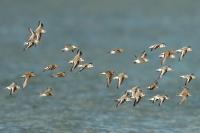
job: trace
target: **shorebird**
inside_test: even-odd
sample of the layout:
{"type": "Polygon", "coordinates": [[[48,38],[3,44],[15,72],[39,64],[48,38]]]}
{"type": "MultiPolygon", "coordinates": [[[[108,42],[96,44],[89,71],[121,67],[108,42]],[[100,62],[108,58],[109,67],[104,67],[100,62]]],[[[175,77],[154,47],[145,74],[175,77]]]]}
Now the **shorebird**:
{"type": "MultiPolygon", "coordinates": [[[[80,58],[80,62],[84,62],[85,60],[82,58],[80,58]]],[[[71,60],[67,63],[72,64],[73,64],[73,60],[71,60]]]]}
{"type": "Polygon", "coordinates": [[[75,56],[72,61],[72,66],[70,70],[71,71],[72,71],[79,65],[81,56],[82,56],[82,52],[79,50],[78,50],[76,55],[75,56]]]}
{"type": "Polygon", "coordinates": [[[53,96],[54,95],[53,92],[53,88],[47,88],[44,92],[40,93],[40,96],[43,96],[41,97],[46,96],[53,96]]]}
{"type": "Polygon", "coordinates": [[[124,73],[120,73],[120,75],[119,73],[117,77],[116,75],[113,79],[119,80],[118,81],[117,88],[119,88],[123,82],[124,80],[128,78],[128,75],[124,73]]]}
{"type": "Polygon", "coordinates": [[[33,72],[25,72],[24,75],[20,76],[23,78],[24,78],[23,88],[25,88],[27,86],[29,79],[36,76],[37,75],[33,72]]]}
{"type": "Polygon", "coordinates": [[[8,86],[5,88],[8,89],[10,91],[10,95],[14,94],[16,92],[20,89],[20,86],[19,86],[14,82],[12,83],[8,86]]]}
{"type": "Polygon", "coordinates": [[[83,64],[79,64],[78,67],[81,69],[79,70],[80,72],[83,71],[85,69],[89,69],[94,67],[95,66],[91,63],[87,63],[83,64]]]}
{"type": "Polygon", "coordinates": [[[131,101],[131,98],[130,100],[128,92],[125,92],[121,97],[115,100],[117,102],[116,107],[117,107],[123,104],[123,103],[131,101]]]}
{"type": "Polygon", "coordinates": [[[161,59],[161,65],[163,65],[165,63],[166,59],[175,58],[175,51],[173,50],[168,50],[166,51],[161,53],[159,56],[161,59]]]}
{"type": "Polygon", "coordinates": [[[156,71],[160,72],[159,78],[161,79],[168,71],[172,71],[172,68],[168,66],[164,66],[156,70],[156,71]]]}
{"type": "Polygon", "coordinates": [[[137,106],[135,105],[138,104],[142,98],[143,97],[145,96],[145,93],[140,89],[136,91],[131,98],[134,99],[135,99],[134,102],[133,106],[137,106]]]}
{"type": "Polygon", "coordinates": [[[169,99],[170,98],[166,95],[156,95],[148,100],[152,101],[154,103],[157,101],[159,101],[159,104],[157,105],[161,106],[163,102],[169,99]]]}
{"type": "Polygon", "coordinates": [[[153,96],[153,97],[148,100],[153,102],[151,103],[154,103],[159,100],[160,95],[157,95],[153,96]]]}
{"type": "Polygon", "coordinates": [[[159,48],[163,48],[167,46],[166,45],[165,43],[157,43],[159,44],[154,44],[150,46],[149,45],[149,49],[152,51],[155,50],[159,48]]]}
{"type": "Polygon", "coordinates": [[[147,88],[150,90],[154,90],[157,89],[159,84],[157,80],[154,81],[154,82],[150,84],[147,88]]]}
{"type": "Polygon", "coordinates": [[[136,86],[134,87],[131,89],[126,91],[130,93],[131,93],[131,97],[129,98],[134,99],[133,107],[134,105],[135,107],[137,103],[138,104],[142,98],[143,96],[144,98],[145,94],[140,88],[141,87],[136,86]]]}
{"type": "Polygon", "coordinates": [[[182,88],[184,89],[176,96],[180,96],[181,97],[181,101],[178,103],[181,104],[184,102],[185,103],[188,97],[191,96],[191,95],[188,88],[186,87],[182,88]]]}
{"type": "Polygon", "coordinates": [[[111,54],[119,54],[124,52],[124,49],[120,48],[114,48],[116,49],[112,49],[112,50],[108,52],[111,54]]]}
{"type": "Polygon", "coordinates": [[[107,71],[99,73],[102,75],[105,75],[107,80],[107,82],[106,86],[109,88],[111,84],[113,75],[114,75],[115,71],[113,70],[109,70],[107,71]]]}
{"type": "Polygon", "coordinates": [[[41,40],[42,34],[46,33],[46,29],[45,31],[44,26],[42,22],[40,21],[39,20],[38,25],[35,31],[37,38],[38,42],[41,40]]]}
{"type": "Polygon", "coordinates": [[[46,66],[43,70],[43,72],[50,70],[54,70],[59,67],[57,64],[53,64],[46,66]]]}
{"type": "Polygon", "coordinates": [[[133,99],[134,95],[140,88],[139,86],[135,86],[130,89],[125,92],[128,92],[131,96],[133,99]]]}
{"type": "Polygon", "coordinates": [[[179,59],[180,62],[187,53],[192,51],[192,50],[191,46],[187,46],[189,47],[183,47],[180,49],[179,49],[175,51],[182,54],[180,56],[179,59]]]}
{"type": "Polygon", "coordinates": [[[193,73],[191,74],[190,74],[179,76],[185,80],[185,86],[189,83],[190,83],[191,80],[196,79],[196,77],[193,73]]]}
{"type": "Polygon", "coordinates": [[[147,54],[144,50],[141,55],[139,57],[135,55],[135,59],[136,58],[134,61],[134,63],[141,64],[143,64],[148,62],[147,54]]]}
{"type": "Polygon", "coordinates": [[[23,49],[26,50],[27,50],[27,49],[37,45],[39,42],[37,38],[37,36],[35,32],[30,28],[28,28],[28,29],[31,34],[27,41],[24,43],[25,48],[23,49]]]}
{"type": "Polygon", "coordinates": [[[131,95],[135,93],[133,92],[135,92],[139,89],[141,88],[139,86],[135,86],[130,89],[126,91],[131,94],[131,95]]]}
{"type": "Polygon", "coordinates": [[[60,50],[63,52],[71,51],[74,52],[78,47],[72,44],[69,44],[65,45],[63,49],[60,50]]]}
{"type": "Polygon", "coordinates": [[[56,78],[66,77],[65,76],[65,72],[58,72],[58,73],[51,75],[51,77],[56,78]]]}

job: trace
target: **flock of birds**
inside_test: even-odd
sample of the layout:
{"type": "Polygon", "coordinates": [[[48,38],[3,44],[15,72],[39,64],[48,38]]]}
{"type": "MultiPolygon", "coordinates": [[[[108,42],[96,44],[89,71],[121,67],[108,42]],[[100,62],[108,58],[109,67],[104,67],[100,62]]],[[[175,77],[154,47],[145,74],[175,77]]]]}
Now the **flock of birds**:
{"type": "MultiPolygon", "coordinates": [[[[165,65],[165,63],[168,59],[175,58],[176,53],[180,53],[179,61],[182,61],[184,57],[187,53],[192,51],[192,48],[189,46],[185,47],[183,47],[177,50],[167,50],[163,52],[158,56],[161,60],[161,64],[162,66],[158,69],[156,71],[160,72],[160,73],[157,79],[147,87],[148,89],[152,91],[156,90],[159,86],[159,82],[164,76],[167,72],[172,71],[171,67],[167,65],[165,65]]],[[[76,45],[70,44],[66,44],[63,49],[60,50],[64,52],[68,52],[70,51],[74,53],[75,53],[76,50],[76,53],[73,59],[68,62],[71,66],[70,72],[78,68],[80,72],[86,69],[89,69],[94,67],[93,63],[85,63],[85,61],[82,57],[82,52],[76,45]]],[[[133,102],[133,106],[137,105],[145,95],[144,91],[138,86],[135,86],[130,89],[126,90],[122,96],[117,99],[116,100],[116,107],[123,104],[124,103],[129,102],[133,102]]],[[[30,35],[26,42],[24,44],[24,50],[26,50],[38,45],[41,41],[42,35],[46,33],[43,23],[40,20],[37,27],[34,32],[31,28],[28,28],[30,35]]],[[[127,74],[122,72],[115,76],[115,70],[108,70],[104,72],[99,73],[101,74],[99,75],[104,75],[106,78],[106,87],[110,87],[113,79],[118,81],[117,82],[117,88],[120,88],[124,81],[124,80],[128,79],[128,75],[127,74]]],[[[192,80],[196,78],[196,76],[193,73],[179,76],[185,80],[184,87],[183,87],[181,92],[176,95],[181,97],[179,104],[186,102],[187,98],[191,95],[187,86],[190,82],[192,80]]],[[[165,101],[169,99],[168,95],[162,94],[163,95],[158,94],[149,99],[153,103],[159,102],[158,103],[159,107],[165,101]]],[[[140,56],[135,56],[134,64],[144,64],[148,62],[149,62],[148,57],[146,51],[143,51],[140,56]]],[[[34,72],[26,72],[20,77],[24,78],[22,88],[26,88],[28,84],[30,79],[37,76],[34,72]]],[[[10,95],[11,95],[17,92],[21,87],[14,82],[7,86],[6,88],[10,91],[10,95]]],[[[163,43],[158,43],[150,46],[149,47],[150,51],[153,52],[153,51],[158,49],[165,48],[167,44],[163,43]]],[[[53,88],[49,87],[39,94],[41,96],[52,96],[54,95],[53,88]]],[[[43,68],[43,72],[50,71],[57,69],[59,66],[56,64],[50,64],[43,68]]],[[[109,54],[115,55],[116,54],[120,54],[124,52],[124,49],[120,48],[116,48],[109,51],[109,54]]],[[[56,78],[62,77],[65,77],[65,72],[59,72],[50,76],[56,78]]]]}
{"type": "MultiPolygon", "coordinates": [[[[167,65],[164,65],[167,59],[175,58],[175,53],[180,53],[179,61],[182,61],[183,58],[187,53],[192,51],[192,49],[189,45],[188,47],[183,47],[177,50],[167,50],[163,52],[158,56],[161,60],[161,65],[162,65],[159,69],[155,70],[160,73],[157,79],[147,87],[150,90],[156,90],[159,86],[159,82],[167,72],[172,71],[171,67],[167,65]]],[[[120,98],[116,99],[117,105],[116,103],[116,107],[126,102],[133,102],[133,106],[136,106],[141,100],[145,95],[144,91],[138,86],[135,86],[130,89],[126,90],[125,92],[120,98]]],[[[187,86],[191,81],[192,80],[196,78],[196,76],[193,73],[179,76],[185,80],[184,87],[183,87],[181,92],[176,95],[181,97],[179,104],[186,102],[187,98],[191,95],[187,86]]],[[[117,88],[119,88],[125,79],[126,80],[128,77],[128,75],[124,73],[121,73],[114,77],[112,76],[116,73],[115,72],[114,70],[110,70],[105,72],[99,73],[105,75],[107,79],[107,87],[109,87],[111,83],[112,79],[114,79],[118,80],[117,88]]],[[[161,106],[163,102],[169,99],[169,97],[168,96],[163,94],[163,95],[158,94],[149,99],[153,103],[158,102],[158,105],[161,106]]],[[[135,64],[144,64],[148,62],[148,57],[146,51],[143,51],[140,56],[135,56],[135,60],[134,61],[135,64]]],[[[150,46],[149,47],[150,51],[153,52],[154,50],[166,47],[166,43],[158,43],[150,46]]],[[[122,53],[124,50],[120,48],[116,49],[114,49],[109,53],[112,54],[122,53]]]]}

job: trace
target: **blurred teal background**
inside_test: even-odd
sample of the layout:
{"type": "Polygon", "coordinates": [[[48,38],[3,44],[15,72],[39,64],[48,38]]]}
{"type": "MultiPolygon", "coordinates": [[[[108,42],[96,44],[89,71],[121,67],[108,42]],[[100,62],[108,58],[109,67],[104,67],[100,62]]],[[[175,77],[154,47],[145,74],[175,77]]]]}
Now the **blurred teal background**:
{"type": "Polygon", "coordinates": [[[0,115],[0,132],[5,133],[66,133],[70,132],[75,133],[135,133],[139,132],[150,133],[189,133],[187,132],[199,133],[200,127],[199,79],[200,75],[199,67],[200,63],[199,41],[200,35],[200,1],[196,0],[170,0],[166,1],[156,0],[86,0],[36,0],[32,1],[28,0],[0,0],[0,59],[1,63],[0,78],[0,104],[1,108],[0,115]],[[158,56],[163,49],[151,53],[147,48],[150,45],[159,42],[164,42],[168,45],[165,49],[176,49],[190,45],[194,51],[186,55],[182,62],[178,62],[178,58],[167,61],[166,64],[170,65],[175,71],[167,73],[160,83],[160,88],[153,92],[148,91],[146,87],[157,78],[158,74],[155,70],[160,67],[160,62],[158,56]],[[69,73],[70,66],[67,62],[74,56],[72,53],[63,53],[59,50],[67,43],[74,43],[78,45],[83,52],[83,56],[87,62],[94,62],[95,69],[84,71],[80,73],[76,71],[69,73]],[[146,97],[135,108],[129,103],[116,109],[114,99],[118,98],[124,91],[135,85],[139,85],[146,93],[146,97]],[[39,20],[43,22],[47,32],[43,37],[40,45],[23,52],[23,44],[29,36],[27,28],[31,27],[35,29],[39,20]],[[98,73],[113,68],[118,72],[127,72],[130,78],[126,81],[118,91],[114,80],[110,89],[105,87],[105,79],[98,73]],[[196,74],[197,80],[192,81],[189,85],[192,96],[185,105],[177,105],[179,98],[175,95],[180,92],[183,85],[183,80],[178,76],[192,72],[196,74]],[[26,71],[33,71],[38,74],[38,77],[31,79],[30,83],[26,89],[20,90],[15,96],[10,96],[7,90],[3,89],[14,81],[21,85],[24,80],[19,77],[26,71]],[[67,78],[59,79],[53,79],[49,77],[53,72],[42,73],[42,68],[47,65],[56,63],[61,67],[56,71],[67,71],[67,78]],[[171,98],[161,107],[151,104],[147,99],[156,94],[166,94],[171,98]],[[134,56],[140,54],[144,49],[148,52],[150,63],[143,65],[139,65],[133,64],[134,56]],[[55,96],[42,98],[37,95],[48,86],[55,88],[55,96]],[[112,56],[107,53],[110,49],[122,47],[125,51],[122,55],[112,56]]]}

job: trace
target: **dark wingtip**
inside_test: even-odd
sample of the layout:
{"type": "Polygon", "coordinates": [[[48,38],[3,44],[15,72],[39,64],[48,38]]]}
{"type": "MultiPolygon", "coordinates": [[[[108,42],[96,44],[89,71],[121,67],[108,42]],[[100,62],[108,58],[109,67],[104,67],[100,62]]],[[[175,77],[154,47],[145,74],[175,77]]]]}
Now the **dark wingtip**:
{"type": "Polygon", "coordinates": [[[136,101],[134,101],[133,105],[135,108],[136,104],[136,101]]]}
{"type": "Polygon", "coordinates": [[[81,57],[82,53],[80,50],[80,55],[81,57]]]}
{"type": "Polygon", "coordinates": [[[41,27],[44,27],[44,25],[45,24],[41,23],[41,27]]]}

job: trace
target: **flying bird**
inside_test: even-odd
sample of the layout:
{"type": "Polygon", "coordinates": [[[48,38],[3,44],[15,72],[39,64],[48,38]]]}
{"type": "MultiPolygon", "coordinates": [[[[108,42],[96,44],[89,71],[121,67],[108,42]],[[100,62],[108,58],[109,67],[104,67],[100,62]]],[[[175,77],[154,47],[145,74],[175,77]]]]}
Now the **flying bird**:
{"type": "Polygon", "coordinates": [[[112,50],[108,52],[111,54],[119,54],[124,52],[124,49],[120,48],[114,48],[116,49],[112,49],[112,50]]]}
{"type": "Polygon", "coordinates": [[[135,55],[135,59],[136,58],[134,61],[135,64],[143,64],[148,62],[147,54],[144,50],[139,57],[135,55]]]}
{"type": "Polygon", "coordinates": [[[182,90],[177,96],[180,96],[181,98],[180,102],[178,103],[181,104],[186,102],[188,97],[191,96],[191,95],[188,88],[186,87],[185,86],[182,90]]]}
{"type": "Polygon", "coordinates": [[[166,46],[166,44],[164,43],[156,43],[158,44],[154,44],[150,46],[149,45],[149,49],[152,51],[155,50],[159,48],[165,48],[166,46]]]}
{"type": "Polygon", "coordinates": [[[31,34],[27,40],[24,44],[25,48],[23,49],[26,50],[32,47],[37,45],[39,42],[37,38],[37,36],[35,32],[30,28],[28,28],[28,29],[31,34]]]}
{"type": "Polygon", "coordinates": [[[158,88],[159,86],[158,87],[159,84],[157,80],[154,81],[154,82],[150,84],[147,88],[150,90],[154,90],[158,88]]]}
{"type": "Polygon", "coordinates": [[[71,71],[72,71],[78,66],[81,61],[80,58],[81,60],[82,52],[79,50],[78,50],[76,55],[75,56],[72,61],[72,66],[70,70],[71,71]]]}
{"type": "Polygon", "coordinates": [[[80,64],[77,66],[81,69],[79,70],[80,72],[83,71],[85,69],[89,69],[94,67],[93,63],[83,63],[85,64],[80,64]]]}
{"type": "MultiPolygon", "coordinates": [[[[80,58],[80,63],[86,61],[82,58],[80,58]]],[[[73,64],[73,59],[67,62],[70,64],[73,64]]]]}
{"type": "Polygon", "coordinates": [[[183,47],[175,51],[179,53],[180,53],[179,61],[181,61],[183,58],[187,53],[192,51],[192,50],[191,46],[187,46],[189,47],[183,47]]]}
{"type": "Polygon", "coordinates": [[[20,86],[19,86],[14,82],[12,83],[8,86],[5,88],[8,89],[10,91],[10,95],[14,94],[16,92],[20,89],[20,86]]]}
{"type": "Polygon", "coordinates": [[[56,78],[60,78],[65,77],[65,72],[58,72],[58,73],[51,75],[51,77],[56,78]]]}
{"type": "Polygon", "coordinates": [[[45,96],[53,96],[54,95],[53,90],[53,88],[49,88],[51,87],[47,88],[44,92],[40,93],[40,96],[44,97],[45,96]]]}
{"type": "Polygon", "coordinates": [[[117,102],[116,107],[117,107],[123,104],[123,103],[131,101],[130,97],[129,96],[128,92],[125,92],[121,97],[115,100],[117,102]]]}
{"type": "Polygon", "coordinates": [[[39,20],[38,25],[35,31],[38,42],[41,40],[42,34],[46,33],[46,30],[44,28],[44,24],[40,21],[39,20]]]}
{"type": "Polygon", "coordinates": [[[66,44],[63,49],[60,50],[63,52],[71,51],[74,52],[78,47],[76,45],[72,44],[66,44]]]}
{"type": "Polygon", "coordinates": [[[116,75],[113,79],[114,79],[118,80],[117,87],[118,89],[124,81],[124,80],[128,78],[128,75],[124,73],[119,73],[117,77],[116,75]]]}
{"type": "Polygon", "coordinates": [[[145,93],[139,88],[141,87],[136,86],[134,87],[129,90],[126,91],[130,93],[131,93],[131,97],[129,98],[133,99],[133,103],[134,101],[133,106],[136,106],[136,103],[137,105],[140,101],[145,95],[145,93]]]}
{"type": "Polygon", "coordinates": [[[58,68],[59,66],[56,64],[50,64],[52,65],[47,65],[49,66],[44,67],[43,72],[50,70],[54,70],[58,68]]]}
{"type": "Polygon", "coordinates": [[[172,71],[172,68],[169,66],[162,66],[162,67],[156,70],[156,71],[160,72],[159,79],[161,79],[167,72],[172,71]]]}
{"type": "Polygon", "coordinates": [[[149,99],[149,102],[150,100],[153,104],[154,103],[159,100],[160,96],[161,95],[156,95],[149,99]]]}
{"type": "Polygon", "coordinates": [[[175,58],[175,51],[173,50],[168,50],[166,51],[161,53],[159,56],[161,59],[161,65],[163,65],[167,59],[174,58],[175,58]]]}
{"type": "Polygon", "coordinates": [[[113,76],[115,73],[115,71],[113,70],[109,70],[107,71],[99,73],[102,75],[105,75],[106,77],[107,82],[106,86],[109,88],[111,84],[113,76]]]}
{"type": "Polygon", "coordinates": [[[185,80],[185,87],[189,82],[190,84],[191,80],[196,79],[196,77],[193,73],[191,74],[190,74],[179,76],[185,80]]]}
{"type": "Polygon", "coordinates": [[[154,102],[159,101],[159,104],[157,105],[161,106],[163,102],[164,102],[170,98],[166,95],[156,95],[148,100],[152,101],[152,103],[156,103],[154,102]]]}
{"type": "Polygon", "coordinates": [[[28,39],[24,44],[25,46],[24,50],[28,50],[26,49],[30,48],[34,46],[37,46],[39,43],[41,39],[42,35],[43,34],[47,32],[45,31],[43,23],[40,21],[39,20],[38,25],[35,31],[34,31],[30,28],[28,28],[28,29],[31,34],[28,39]]]}
{"type": "Polygon", "coordinates": [[[28,82],[30,79],[31,78],[36,76],[37,75],[33,72],[25,72],[24,75],[20,76],[23,78],[24,78],[23,88],[25,88],[27,86],[28,82]]]}

